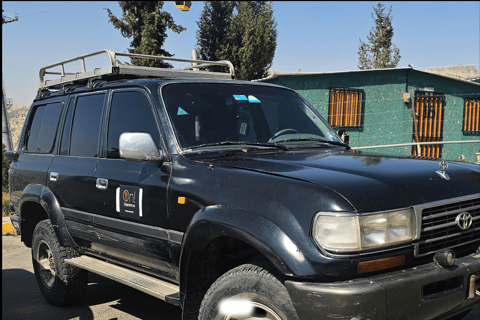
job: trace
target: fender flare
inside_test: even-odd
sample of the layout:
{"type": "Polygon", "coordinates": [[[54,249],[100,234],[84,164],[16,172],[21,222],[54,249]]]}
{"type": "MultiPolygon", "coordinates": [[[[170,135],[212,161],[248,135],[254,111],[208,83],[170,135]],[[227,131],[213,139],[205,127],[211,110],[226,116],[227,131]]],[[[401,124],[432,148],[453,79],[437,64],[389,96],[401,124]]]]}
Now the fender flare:
{"type": "Polygon", "coordinates": [[[38,184],[30,184],[23,191],[19,201],[19,214],[22,218],[22,207],[27,202],[34,202],[40,204],[47,214],[51,222],[57,237],[61,245],[67,247],[76,247],[78,246],[69,233],[66,224],[59,202],[52,191],[48,187],[38,184]]]}
{"type": "Polygon", "coordinates": [[[183,240],[180,259],[180,292],[185,293],[186,289],[189,261],[193,252],[202,250],[207,243],[219,236],[227,236],[241,241],[253,247],[263,255],[284,275],[304,277],[316,273],[315,269],[303,253],[287,234],[277,225],[270,220],[258,214],[238,208],[217,205],[203,208],[193,218],[183,240]]]}

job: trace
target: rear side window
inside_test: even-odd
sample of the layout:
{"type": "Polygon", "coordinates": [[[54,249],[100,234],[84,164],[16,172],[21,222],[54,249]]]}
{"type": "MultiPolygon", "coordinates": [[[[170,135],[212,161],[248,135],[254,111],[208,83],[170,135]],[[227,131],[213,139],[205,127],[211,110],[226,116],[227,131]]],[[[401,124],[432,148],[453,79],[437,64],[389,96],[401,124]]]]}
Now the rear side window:
{"type": "Polygon", "coordinates": [[[109,120],[107,150],[107,158],[120,158],[119,153],[119,138],[122,133],[127,132],[139,132],[150,133],[158,147],[160,136],[150,104],[144,93],[132,91],[125,92],[116,92],[113,96],[109,120]]]}
{"type": "Polygon", "coordinates": [[[27,134],[26,150],[29,152],[48,153],[52,153],[56,133],[62,106],[61,102],[60,102],[37,106],[33,111],[32,119],[27,134]]]}
{"type": "Polygon", "coordinates": [[[73,113],[75,106],[75,100],[76,99],[72,98],[69,103],[68,109],[63,130],[61,144],[59,155],[68,155],[69,151],[70,134],[73,115],[73,113]]]}
{"type": "Polygon", "coordinates": [[[70,156],[87,157],[98,157],[98,144],[101,120],[105,95],[104,93],[92,95],[82,96],[78,97],[74,114],[70,142],[70,156]]]}

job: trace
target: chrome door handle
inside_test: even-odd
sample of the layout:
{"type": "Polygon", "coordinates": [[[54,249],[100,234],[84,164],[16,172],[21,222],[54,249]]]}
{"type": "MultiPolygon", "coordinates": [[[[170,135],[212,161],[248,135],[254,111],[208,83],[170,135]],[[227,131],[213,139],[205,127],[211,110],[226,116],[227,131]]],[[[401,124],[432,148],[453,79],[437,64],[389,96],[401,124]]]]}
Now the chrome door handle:
{"type": "Polygon", "coordinates": [[[108,180],[103,178],[97,178],[96,183],[96,188],[99,189],[104,190],[108,188],[108,180]]]}
{"type": "Polygon", "coordinates": [[[50,181],[53,181],[54,182],[58,180],[58,173],[56,172],[50,172],[50,181]]]}

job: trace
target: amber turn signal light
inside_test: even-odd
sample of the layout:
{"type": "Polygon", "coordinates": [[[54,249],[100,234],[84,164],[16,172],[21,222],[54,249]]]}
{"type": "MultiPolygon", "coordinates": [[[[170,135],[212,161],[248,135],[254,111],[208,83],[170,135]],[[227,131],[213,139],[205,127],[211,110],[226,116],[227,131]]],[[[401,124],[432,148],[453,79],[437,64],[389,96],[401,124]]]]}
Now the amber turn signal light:
{"type": "Polygon", "coordinates": [[[402,265],[405,261],[405,256],[403,255],[394,257],[380,259],[368,261],[360,262],[358,263],[357,272],[360,273],[365,273],[377,271],[385,269],[391,268],[402,265]]]}

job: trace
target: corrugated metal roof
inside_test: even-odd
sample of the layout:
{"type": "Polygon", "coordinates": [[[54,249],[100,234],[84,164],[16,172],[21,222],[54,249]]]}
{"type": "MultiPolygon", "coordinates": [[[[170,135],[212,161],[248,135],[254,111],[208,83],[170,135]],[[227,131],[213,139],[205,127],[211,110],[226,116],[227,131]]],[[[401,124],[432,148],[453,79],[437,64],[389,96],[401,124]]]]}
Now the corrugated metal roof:
{"type": "Polygon", "coordinates": [[[303,72],[299,73],[299,72],[290,73],[276,72],[274,70],[273,75],[262,79],[254,80],[251,81],[257,81],[262,82],[275,79],[282,77],[296,77],[300,76],[321,75],[326,75],[348,73],[371,72],[377,71],[375,72],[383,72],[395,70],[411,70],[417,72],[435,76],[448,79],[453,80],[472,85],[480,87],[480,84],[470,80],[466,80],[453,77],[436,73],[429,72],[415,69],[413,68],[405,67],[403,68],[392,68],[378,69],[356,70],[343,71],[325,72],[303,72]]]}

